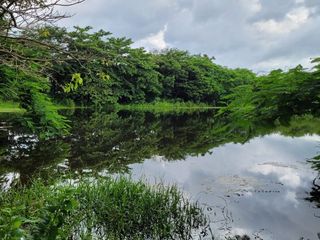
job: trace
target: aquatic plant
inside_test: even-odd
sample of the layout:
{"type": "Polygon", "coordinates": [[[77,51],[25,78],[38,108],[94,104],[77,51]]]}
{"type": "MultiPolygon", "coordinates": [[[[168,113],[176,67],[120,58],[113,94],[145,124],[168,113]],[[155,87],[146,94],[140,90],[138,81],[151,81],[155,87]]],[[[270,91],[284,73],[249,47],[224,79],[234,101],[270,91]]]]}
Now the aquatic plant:
{"type": "Polygon", "coordinates": [[[0,239],[6,239],[84,239],[191,239],[193,231],[205,225],[207,220],[200,207],[195,203],[189,202],[176,187],[166,187],[162,185],[150,186],[141,181],[135,182],[123,177],[116,179],[104,178],[93,181],[83,180],[77,183],[65,182],[47,185],[40,181],[36,181],[29,188],[12,189],[0,196],[0,239]]]}

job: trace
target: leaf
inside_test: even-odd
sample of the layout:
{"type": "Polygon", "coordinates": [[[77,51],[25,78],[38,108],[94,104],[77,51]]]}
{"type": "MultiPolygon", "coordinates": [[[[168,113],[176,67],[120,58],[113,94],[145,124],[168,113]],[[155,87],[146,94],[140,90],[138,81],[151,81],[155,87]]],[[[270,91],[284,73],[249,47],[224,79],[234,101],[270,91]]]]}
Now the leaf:
{"type": "Polygon", "coordinates": [[[21,218],[17,217],[16,216],[11,224],[11,226],[13,229],[17,229],[20,228],[21,224],[22,226],[22,222],[21,218]]]}

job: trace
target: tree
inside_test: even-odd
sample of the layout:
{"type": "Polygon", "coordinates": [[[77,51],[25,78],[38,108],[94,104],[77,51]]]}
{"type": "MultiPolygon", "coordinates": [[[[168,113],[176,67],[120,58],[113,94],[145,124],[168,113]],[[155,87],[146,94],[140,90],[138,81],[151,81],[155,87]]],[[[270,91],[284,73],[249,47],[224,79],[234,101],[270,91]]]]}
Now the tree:
{"type": "MultiPolygon", "coordinates": [[[[226,100],[228,105],[219,112],[230,112],[232,117],[242,118],[244,117],[259,120],[274,120],[284,118],[287,116],[298,115],[311,113],[312,114],[319,113],[320,99],[319,69],[319,65],[316,65],[313,71],[307,71],[300,65],[285,72],[280,69],[271,71],[269,74],[257,77],[250,81],[245,85],[241,85],[233,89],[231,94],[226,97],[226,100]]],[[[313,63],[318,63],[316,59],[313,63]]]]}
{"type": "Polygon", "coordinates": [[[47,24],[51,24],[58,20],[68,16],[57,11],[57,7],[61,7],[70,6],[81,2],[84,0],[72,0],[68,1],[58,0],[0,0],[0,91],[2,100],[11,100],[19,102],[23,108],[27,110],[29,116],[24,118],[26,124],[33,130],[39,129],[37,125],[43,126],[42,135],[49,136],[53,134],[65,132],[67,128],[67,124],[64,118],[60,116],[48,96],[50,88],[50,84],[47,73],[47,69],[56,61],[67,58],[72,58],[71,54],[66,52],[64,48],[56,44],[50,43],[44,39],[48,33],[43,25],[47,24]]]}
{"type": "Polygon", "coordinates": [[[206,55],[192,55],[185,51],[181,51],[176,49],[171,49],[160,52],[153,53],[157,66],[156,70],[160,73],[160,81],[162,84],[162,98],[166,99],[199,102],[206,102],[217,106],[222,97],[230,92],[230,89],[249,80],[249,78],[253,78],[256,76],[252,72],[238,69],[236,70],[232,70],[218,65],[213,62],[214,58],[210,58],[206,55]]]}
{"type": "Polygon", "coordinates": [[[34,25],[53,23],[63,18],[69,17],[67,14],[61,13],[56,9],[59,7],[66,7],[74,5],[82,2],[85,0],[0,0],[0,19],[1,23],[0,28],[0,32],[6,32],[7,34],[13,29],[24,29],[36,26],[34,25]]]}
{"type": "Polygon", "coordinates": [[[45,36],[49,33],[43,28],[38,29],[44,25],[52,24],[61,19],[69,16],[59,12],[57,8],[71,6],[82,2],[85,0],[0,0],[0,63],[5,64],[10,64],[14,61],[15,65],[20,64],[25,66],[25,61],[45,62],[48,60],[42,56],[28,54],[31,52],[22,51],[23,47],[27,45],[35,46],[41,49],[49,49],[54,52],[63,52],[63,48],[60,47],[42,40],[37,37],[45,36]],[[35,32],[38,35],[35,39],[35,32]],[[39,32],[34,30],[39,29],[39,32]]]}
{"type": "Polygon", "coordinates": [[[68,32],[64,29],[58,28],[54,29],[52,28],[48,29],[52,37],[47,41],[54,42],[58,42],[66,47],[70,53],[80,57],[77,59],[67,59],[59,64],[54,64],[50,72],[52,84],[52,94],[63,98],[67,96],[82,104],[100,106],[108,104],[137,102],[152,101],[160,94],[160,85],[158,81],[158,74],[155,70],[155,65],[150,54],[141,48],[137,49],[131,48],[132,40],[125,38],[115,38],[108,32],[101,30],[97,32],[88,32],[92,29],[89,27],[82,28],[76,27],[74,31],[68,32]],[[70,92],[68,87],[68,95],[64,94],[66,89],[65,85],[69,83],[70,72],[78,72],[83,80],[83,85],[76,91],[70,92]],[[56,36],[63,36],[62,38],[56,36]]]}

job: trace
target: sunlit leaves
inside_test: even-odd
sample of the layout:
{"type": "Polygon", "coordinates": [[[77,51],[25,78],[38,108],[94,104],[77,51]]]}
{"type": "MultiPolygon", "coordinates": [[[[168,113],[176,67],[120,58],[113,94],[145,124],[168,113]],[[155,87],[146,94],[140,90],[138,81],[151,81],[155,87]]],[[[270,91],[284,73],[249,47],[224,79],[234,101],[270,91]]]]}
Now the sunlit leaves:
{"type": "Polygon", "coordinates": [[[72,78],[70,82],[65,85],[64,90],[67,94],[68,93],[72,91],[74,91],[78,89],[78,87],[83,85],[83,80],[80,73],[74,73],[73,75],[72,73],[72,78]]]}
{"type": "Polygon", "coordinates": [[[97,72],[97,75],[101,80],[106,81],[110,80],[110,76],[107,74],[103,72],[99,72],[98,74],[97,72]]]}

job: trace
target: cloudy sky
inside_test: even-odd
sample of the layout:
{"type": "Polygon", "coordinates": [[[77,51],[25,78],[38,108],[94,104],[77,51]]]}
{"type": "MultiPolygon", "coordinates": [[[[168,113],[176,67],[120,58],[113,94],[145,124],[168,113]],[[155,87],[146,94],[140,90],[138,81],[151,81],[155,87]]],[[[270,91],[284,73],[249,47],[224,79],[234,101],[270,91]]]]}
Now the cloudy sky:
{"type": "Polygon", "coordinates": [[[87,0],[81,4],[68,9],[69,13],[77,14],[69,19],[63,20],[60,24],[69,27],[74,25],[85,26],[89,25],[97,29],[102,29],[113,32],[115,36],[125,36],[131,38],[135,41],[135,46],[143,46],[150,50],[172,47],[187,50],[193,53],[205,53],[216,58],[217,63],[230,67],[247,67],[257,71],[263,71],[281,67],[286,68],[300,64],[309,67],[310,57],[320,56],[320,0],[87,0]]]}

